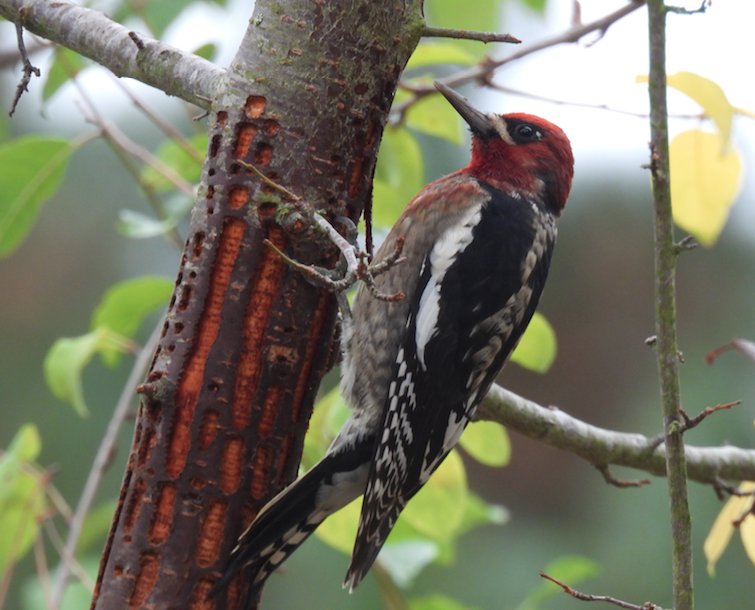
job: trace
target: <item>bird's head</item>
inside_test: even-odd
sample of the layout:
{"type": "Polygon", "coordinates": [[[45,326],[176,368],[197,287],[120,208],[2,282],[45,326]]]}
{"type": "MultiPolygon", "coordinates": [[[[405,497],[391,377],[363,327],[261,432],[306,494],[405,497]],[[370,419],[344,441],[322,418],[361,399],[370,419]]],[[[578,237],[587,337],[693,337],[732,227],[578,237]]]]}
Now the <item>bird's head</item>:
{"type": "Polygon", "coordinates": [[[472,158],[470,163],[462,172],[489,183],[504,191],[512,190],[540,198],[546,206],[552,206],[552,211],[559,215],[565,204],[571,188],[574,160],[569,140],[559,127],[540,117],[521,113],[500,115],[493,113],[484,113],[476,108],[466,99],[448,87],[436,81],[435,85],[467,123],[472,133],[472,158]]]}

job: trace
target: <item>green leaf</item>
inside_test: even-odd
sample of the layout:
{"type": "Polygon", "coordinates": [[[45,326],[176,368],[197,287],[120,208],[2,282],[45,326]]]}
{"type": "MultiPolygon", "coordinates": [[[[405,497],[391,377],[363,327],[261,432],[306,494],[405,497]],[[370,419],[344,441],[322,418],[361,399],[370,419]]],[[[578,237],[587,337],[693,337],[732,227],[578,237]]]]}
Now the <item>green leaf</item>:
{"type": "MultiPolygon", "coordinates": [[[[109,288],[94,311],[91,322],[91,329],[95,331],[102,326],[125,338],[133,338],[146,317],[154,311],[166,306],[173,290],[174,284],[170,279],[156,276],[144,276],[123,281],[109,288]]],[[[108,343],[100,346],[102,360],[109,366],[113,367],[117,365],[122,351],[119,344],[108,343]]]]}
{"type": "MultiPolygon", "coordinates": [[[[435,543],[439,549],[444,545],[450,545],[455,539],[459,528],[465,524],[467,507],[469,495],[463,463],[457,452],[453,450],[426,484],[410,502],[401,514],[386,543],[386,547],[410,541],[427,541],[435,543]]],[[[359,498],[327,519],[316,529],[316,535],[328,545],[348,555],[352,552],[363,501],[359,498]]]]}
{"type": "Polygon", "coordinates": [[[433,541],[444,541],[454,538],[463,519],[469,494],[464,466],[460,456],[456,450],[452,450],[425,485],[421,489],[402,512],[402,517],[421,533],[433,541]]]}
{"type": "Polygon", "coordinates": [[[149,0],[144,7],[140,14],[156,38],[162,38],[165,30],[178,16],[185,8],[194,2],[194,0],[149,0]]]}
{"type": "Polygon", "coordinates": [[[479,462],[488,466],[499,467],[507,465],[510,459],[511,451],[511,445],[504,427],[493,421],[480,421],[467,426],[460,439],[460,444],[469,455],[479,462]]]}
{"type": "Polygon", "coordinates": [[[506,524],[510,518],[509,513],[504,506],[498,505],[490,504],[472,492],[469,492],[464,516],[459,526],[458,533],[460,535],[478,526],[491,524],[500,526],[506,524]]]}
{"type": "Polygon", "coordinates": [[[44,363],[44,370],[45,378],[49,388],[56,397],[70,404],[79,415],[83,417],[88,416],[89,412],[84,401],[81,377],[83,370],[96,352],[123,341],[108,328],[101,327],[85,335],[73,338],[61,338],[56,341],[47,353],[44,363]]]}
{"type": "Polygon", "coordinates": [[[724,226],[741,187],[742,165],[738,152],[730,147],[726,153],[722,153],[722,135],[715,133],[690,130],[678,134],[670,144],[670,167],[672,210],[675,222],[682,228],[690,232],[703,245],[707,247],[714,245],[724,226]]]}
{"type": "Polygon", "coordinates": [[[420,597],[414,597],[409,599],[409,610],[474,610],[473,607],[467,606],[456,600],[440,594],[431,594],[420,597]]]}
{"type": "Polygon", "coordinates": [[[542,15],[544,13],[547,0],[521,0],[524,4],[533,10],[542,15]]]}
{"type": "Polygon", "coordinates": [[[43,101],[47,101],[58,91],[60,87],[87,67],[89,62],[79,54],[66,48],[61,46],[56,46],[53,62],[48,71],[42,95],[43,101]]]}
{"type": "Polygon", "coordinates": [[[89,512],[84,522],[76,549],[76,555],[79,556],[89,550],[94,550],[99,551],[102,547],[109,532],[118,503],[115,500],[102,503],[89,512]]]}
{"type": "MultiPolygon", "coordinates": [[[[425,4],[425,11],[428,23],[434,26],[458,29],[484,31],[496,31],[498,27],[501,1],[497,0],[476,0],[472,2],[464,2],[460,0],[428,0],[425,4]]],[[[467,50],[471,54],[479,58],[491,51],[489,46],[477,41],[457,40],[456,44],[467,50]]]]}
{"type": "Polygon", "coordinates": [[[136,211],[125,209],[119,210],[119,218],[116,228],[122,235],[134,239],[146,239],[162,235],[174,229],[177,225],[177,220],[174,218],[168,218],[164,220],[159,220],[136,211]]]}
{"type": "Polygon", "coordinates": [[[380,564],[390,575],[396,585],[404,589],[411,587],[413,581],[423,569],[437,558],[439,551],[438,544],[428,540],[414,539],[396,543],[386,544],[381,551],[378,560],[380,564]]]}
{"type": "MultiPolygon", "coordinates": [[[[600,572],[600,566],[594,561],[586,557],[577,555],[566,555],[558,558],[549,563],[542,572],[573,588],[585,580],[597,576],[600,572]]],[[[563,593],[563,589],[551,581],[544,579],[539,586],[530,592],[517,610],[523,610],[538,607],[540,603],[549,598],[563,593]]]]}
{"type": "Polygon", "coordinates": [[[423,155],[416,138],[405,127],[389,127],[384,132],[377,164],[373,192],[373,220],[377,226],[391,226],[411,199],[416,195],[425,184],[423,155]]]}
{"type": "Polygon", "coordinates": [[[14,438],[7,452],[0,457],[0,532],[4,532],[0,537],[0,580],[4,579],[8,570],[29,551],[38,533],[47,505],[45,498],[45,479],[31,463],[38,456],[41,449],[41,442],[38,431],[33,424],[26,424],[19,431],[14,438]]]}
{"type": "MultiPolygon", "coordinates": [[[[198,134],[188,139],[193,152],[189,153],[173,140],[166,140],[155,153],[156,158],[175,170],[178,174],[190,183],[199,183],[205,151],[207,147],[207,134],[198,134]]],[[[174,189],[174,184],[150,166],[145,166],[141,174],[141,179],[144,184],[160,192],[166,192],[174,189]]]]}
{"type": "MultiPolygon", "coordinates": [[[[33,424],[25,424],[20,429],[13,439],[6,453],[0,458],[0,462],[7,457],[13,458],[22,462],[32,462],[37,459],[41,451],[41,439],[37,427],[33,424]]],[[[1,469],[0,476],[5,476],[1,469]]],[[[0,485],[0,491],[4,488],[0,485]]]]}
{"type": "Polygon", "coordinates": [[[539,312],[535,312],[533,317],[524,333],[520,342],[511,356],[511,361],[516,363],[525,368],[541,373],[547,372],[555,359],[557,350],[557,344],[555,332],[547,320],[539,312]]]}
{"type": "Polygon", "coordinates": [[[193,51],[194,54],[205,59],[209,61],[211,60],[216,51],[216,45],[211,43],[203,45],[193,51]]]}
{"type": "Polygon", "coordinates": [[[0,166],[3,170],[0,174],[0,258],[7,256],[19,247],[30,231],[37,218],[41,206],[56,193],[65,174],[70,157],[75,149],[68,141],[56,138],[46,138],[38,136],[25,136],[0,145],[0,166]]]}
{"type": "Polygon", "coordinates": [[[477,57],[455,42],[453,41],[423,41],[419,43],[406,66],[405,70],[410,70],[433,65],[447,65],[470,66],[477,63],[477,57]]]}
{"type": "Polygon", "coordinates": [[[408,108],[406,120],[408,126],[421,132],[432,136],[444,139],[458,146],[462,143],[463,135],[462,121],[456,111],[445,99],[438,95],[430,95],[408,108]]]}

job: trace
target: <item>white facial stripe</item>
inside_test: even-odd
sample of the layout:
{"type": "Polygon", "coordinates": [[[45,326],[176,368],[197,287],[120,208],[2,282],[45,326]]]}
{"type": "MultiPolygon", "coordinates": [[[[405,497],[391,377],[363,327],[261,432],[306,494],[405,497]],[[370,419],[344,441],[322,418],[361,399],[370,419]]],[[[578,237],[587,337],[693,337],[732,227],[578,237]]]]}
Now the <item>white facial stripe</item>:
{"type": "Polygon", "coordinates": [[[508,126],[505,120],[501,116],[494,113],[489,113],[487,117],[499,136],[508,144],[513,146],[515,143],[508,131],[508,126]]]}

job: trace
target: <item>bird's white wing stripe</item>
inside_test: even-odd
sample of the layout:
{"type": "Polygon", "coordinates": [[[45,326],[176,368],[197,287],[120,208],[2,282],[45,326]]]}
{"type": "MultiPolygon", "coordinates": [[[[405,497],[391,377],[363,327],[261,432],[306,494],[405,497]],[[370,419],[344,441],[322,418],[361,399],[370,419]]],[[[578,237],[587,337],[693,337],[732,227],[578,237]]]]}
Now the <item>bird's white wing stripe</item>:
{"type": "Polygon", "coordinates": [[[415,338],[417,356],[422,369],[426,370],[425,357],[425,348],[427,344],[437,331],[437,324],[440,307],[440,287],[447,271],[459,256],[473,240],[473,229],[480,223],[482,208],[482,204],[471,207],[458,223],[446,230],[433,247],[429,257],[431,268],[431,277],[424,288],[420,298],[417,316],[415,338]]]}

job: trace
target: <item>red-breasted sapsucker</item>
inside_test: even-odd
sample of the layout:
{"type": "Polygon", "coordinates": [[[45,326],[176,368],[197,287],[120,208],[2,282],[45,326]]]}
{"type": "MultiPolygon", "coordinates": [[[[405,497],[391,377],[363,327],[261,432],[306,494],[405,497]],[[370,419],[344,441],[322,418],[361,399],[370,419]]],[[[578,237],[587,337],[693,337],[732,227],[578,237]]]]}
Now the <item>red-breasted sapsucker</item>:
{"type": "Polygon", "coordinates": [[[344,329],[341,391],[353,412],[321,461],[264,507],[242,537],[214,591],[218,591],[244,567],[252,581],[246,608],[252,607],[267,577],[330,515],[364,493],[362,512],[353,553],[344,584],[354,590],[372,565],[402,510],[453,448],[480,402],[512,352],[533,315],[545,283],[556,238],[556,224],[569,194],[573,173],[573,158],[569,141],[560,128],[543,119],[525,114],[498,115],[479,111],[457,93],[438,83],[437,87],[468,124],[472,134],[472,160],[467,167],[428,185],[409,203],[374,258],[378,263],[392,252],[396,238],[403,237],[405,261],[376,278],[377,288],[384,293],[404,292],[405,298],[395,303],[375,299],[363,285],[353,301],[353,321],[344,329]]]}

